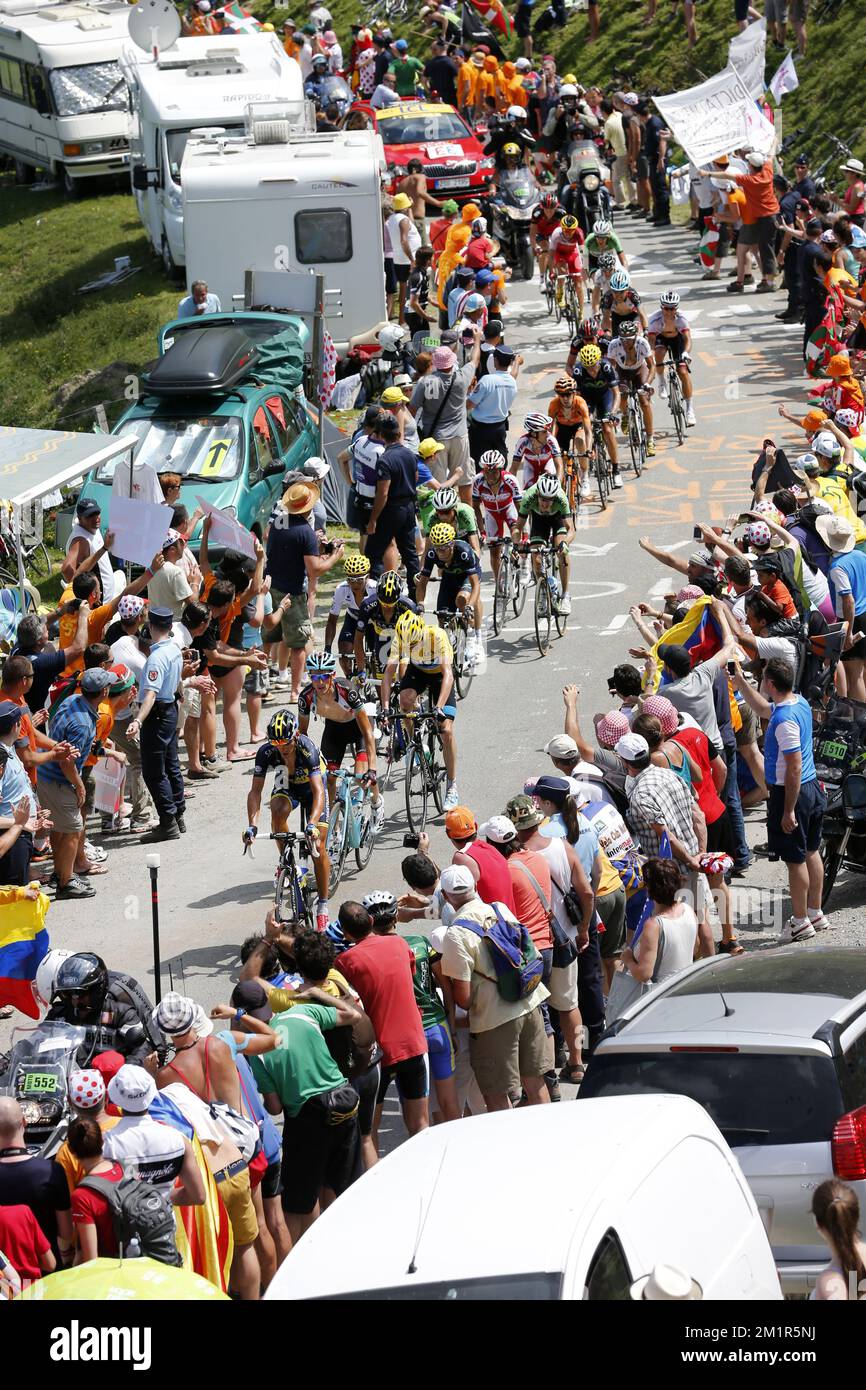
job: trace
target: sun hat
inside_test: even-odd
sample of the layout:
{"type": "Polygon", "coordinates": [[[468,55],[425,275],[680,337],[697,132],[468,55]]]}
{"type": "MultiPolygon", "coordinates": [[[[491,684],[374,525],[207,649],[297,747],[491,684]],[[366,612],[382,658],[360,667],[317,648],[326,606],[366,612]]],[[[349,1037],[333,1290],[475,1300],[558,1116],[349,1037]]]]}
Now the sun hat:
{"type": "Polygon", "coordinates": [[[333,44],[337,43],[337,35],[332,29],[324,30],[322,37],[323,41],[329,44],[333,44]]]}
{"type": "Polygon", "coordinates": [[[575,741],[571,736],[564,734],[558,734],[545,745],[543,751],[552,758],[563,760],[578,760],[580,756],[579,750],[575,741]]]}
{"type": "Polygon", "coordinates": [[[118,678],[114,673],[101,667],[97,667],[84,672],[80,681],[80,687],[83,694],[88,695],[94,695],[116,684],[118,678]]]}
{"type": "Polygon", "coordinates": [[[94,1068],[70,1071],[67,1081],[68,1095],[72,1105],[81,1110],[95,1109],[102,1104],[106,1096],[106,1083],[101,1073],[94,1068]]]}
{"type": "Polygon", "coordinates": [[[606,713],[596,726],[596,736],[600,746],[609,750],[613,750],[617,742],[630,728],[627,716],[619,709],[606,713]]]}
{"type": "Polygon", "coordinates": [[[807,412],[800,423],[806,433],[813,434],[820,429],[828,417],[825,411],[819,408],[815,407],[807,412]]]}
{"type": "Polygon", "coordinates": [[[145,607],[145,601],[137,595],[126,595],[120,599],[118,606],[118,612],[119,616],[122,621],[129,621],[139,616],[145,607]]]}
{"type": "Polygon", "coordinates": [[[411,207],[411,199],[404,192],[398,192],[393,199],[393,206],[395,211],[404,211],[411,207]]]}
{"type": "Polygon", "coordinates": [[[432,368],[437,371],[450,371],[456,364],[456,357],[450,348],[440,346],[435,349],[432,355],[432,368]]]}
{"type": "Polygon", "coordinates": [[[836,411],[835,416],[835,423],[839,426],[846,429],[853,430],[858,427],[859,420],[858,413],[852,409],[844,408],[836,411]]]}
{"type": "Polygon", "coordinates": [[[151,1016],[152,1020],[159,1030],[168,1036],[179,1035],[187,1032],[193,1027],[196,1017],[197,1006],[192,999],[173,991],[166,994],[152,1012],[151,1016]]]}
{"type": "Polygon", "coordinates": [[[471,837],[476,833],[477,825],[474,813],[467,806],[456,806],[445,815],[445,828],[447,836],[459,839],[471,837]]]}
{"type": "Polygon", "coordinates": [[[471,871],[468,867],[461,865],[450,865],[441,872],[440,879],[440,888],[445,893],[458,893],[476,889],[475,880],[471,871]]]}
{"type": "Polygon", "coordinates": [[[541,812],[531,797],[525,794],[521,794],[511,799],[507,804],[505,814],[518,831],[537,827],[543,819],[541,812]]]}
{"type": "Polygon", "coordinates": [[[479,53],[474,53],[471,58],[471,63],[479,68],[483,68],[484,64],[484,57],[479,53]]]}
{"type": "Polygon", "coordinates": [[[626,762],[639,762],[649,759],[649,746],[646,739],[630,731],[619,739],[614,750],[621,759],[626,762]]]}
{"type": "Polygon", "coordinates": [[[856,542],[853,526],[848,519],[835,513],[827,515],[818,516],[815,521],[816,530],[829,549],[835,553],[844,554],[853,550],[856,542]]]}
{"type": "Polygon", "coordinates": [[[123,1064],[110,1081],[107,1089],[108,1099],[126,1114],[145,1114],[158,1093],[155,1081],[143,1067],[130,1064],[123,1064]]]}
{"type": "Polygon", "coordinates": [[[410,397],[407,397],[399,386],[390,386],[383,391],[380,399],[383,404],[390,405],[408,401],[410,397]]]}
{"type": "Polygon", "coordinates": [[[302,515],[311,511],[320,498],[320,491],[314,484],[298,483],[289,487],[284,494],[282,500],[282,506],[289,515],[302,515]]]}
{"type": "Polygon", "coordinates": [[[496,815],[483,823],[479,829],[479,837],[491,843],[500,844],[508,843],[514,840],[517,834],[515,824],[505,815],[496,815]]]}
{"type": "Polygon", "coordinates": [[[844,377],[850,375],[851,371],[851,366],[850,359],[846,351],[831,355],[826,367],[826,374],[831,377],[844,377]]]}
{"type": "Polygon", "coordinates": [[[651,1274],[635,1281],[630,1288],[630,1296],[634,1301],[700,1301],[702,1297],[701,1285],[678,1267],[659,1263],[655,1266],[651,1274]]]}
{"type": "Polygon", "coordinates": [[[643,701],[643,713],[657,719],[661,725],[662,733],[667,736],[675,732],[679,726],[679,718],[676,708],[668,698],[660,695],[652,695],[643,701]]]}
{"type": "Polygon", "coordinates": [[[418,447],[418,452],[422,458],[428,458],[445,449],[444,445],[438,441],[432,438],[425,438],[420,443],[418,447]]]}
{"type": "Polygon", "coordinates": [[[840,166],[842,171],[863,175],[866,171],[863,161],[856,158],[848,158],[850,159],[840,166]]]}

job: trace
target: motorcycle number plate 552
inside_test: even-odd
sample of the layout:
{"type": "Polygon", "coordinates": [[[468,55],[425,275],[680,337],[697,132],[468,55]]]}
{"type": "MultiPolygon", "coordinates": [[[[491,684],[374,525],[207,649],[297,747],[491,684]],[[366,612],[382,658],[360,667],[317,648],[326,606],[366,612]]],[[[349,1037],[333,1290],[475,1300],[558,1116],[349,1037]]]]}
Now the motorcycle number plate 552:
{"type": "Polygon", "coordinates": [[[23,1095],[53,1093],[58,1087],[58,1078],[52,1073],[28,1072],[23,1078],[22,1091],[23,1095]]]}

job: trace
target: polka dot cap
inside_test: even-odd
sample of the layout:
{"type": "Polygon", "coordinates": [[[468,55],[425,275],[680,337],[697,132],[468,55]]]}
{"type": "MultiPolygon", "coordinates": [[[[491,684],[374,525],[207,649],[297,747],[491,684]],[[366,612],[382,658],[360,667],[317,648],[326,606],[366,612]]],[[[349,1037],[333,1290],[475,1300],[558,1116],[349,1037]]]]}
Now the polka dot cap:
{"type": "Polygon", "coordinates": [[[100,1072],[93,1068],[74,1071],[68,1076],[68,1090],[70,1102],[78,1109],[87,1110],[98,1107],[105,1099],[106,1089],[104,1080],[100,1072]]]}

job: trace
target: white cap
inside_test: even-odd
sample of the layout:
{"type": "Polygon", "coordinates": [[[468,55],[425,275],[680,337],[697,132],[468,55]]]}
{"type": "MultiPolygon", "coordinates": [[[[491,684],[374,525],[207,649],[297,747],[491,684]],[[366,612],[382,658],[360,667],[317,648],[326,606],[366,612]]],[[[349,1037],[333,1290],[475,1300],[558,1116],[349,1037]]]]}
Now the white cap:
{"type": "Polygon", "coordinates": [[[144,1068],[130,1064],[123,1064],[108,1084],[108,1099],[126,1114],[145,1114],[157,1095],[157,1088],[154,1080],[144,1068]]]}
{"type": "Polygon", "coordinates": [[[812,441],[812,450],[815,454],[819,454],[826,457],[833,457],[841,448],[835,436],[829,431],[824,430],[817,434],[812,441]]]}
{"type": "Polygon", "coordinates": [[[616,744],[614,750],[619,757],[625,761],[630,762],[640,761],[647,757],[649,752],[649,746],[647,740],[637,733],[629,732],[621,737],[616,744]]]}
{"type": "Polygon", "coordinates": [[[475,880],[470,870],[462,865],[451,865],[444,869],[440,877],[440,888],[445,893],[459,893],[475,889],[475,880]]]}
{"type": "Polygon", "coordinates": [[[512,841],[517,837],[517,832],[513,823],[506,815],[495,815],[481,825],[478,832],[479,837],[491,843],[504,844],[512,841]]]}
{"type": "Polygon", "coordinates": [[[766,156],[758,151],[752,150],[746,156],[746,160],[753,168],[758,169],[763,168],[766,162],[766,156]]]}

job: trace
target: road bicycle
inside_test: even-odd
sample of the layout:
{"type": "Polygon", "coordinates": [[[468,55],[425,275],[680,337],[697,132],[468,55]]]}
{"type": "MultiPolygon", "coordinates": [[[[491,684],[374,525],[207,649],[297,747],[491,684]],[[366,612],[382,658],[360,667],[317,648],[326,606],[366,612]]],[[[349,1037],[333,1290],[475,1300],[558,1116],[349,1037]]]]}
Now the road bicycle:
{"type": "Polygon", "coordinates": [[[606,509],[608,496],[611,490],[611,468],[606,444],[602,430],[599,428],[593,431],[593,440],[590,467],[595,478],[602,510],[606,509]]]}
{"type": "Polygon", "coordinates": [[[686,431],[686,411],[685,400],[682,385],[675,361],[669,354],[666,359],[666,373],[668,397],[668,403],[679,445],[683,445],[686,431]]]}
{"type": "Polygon", "coordinates": [[[296,847],[303,843],[306,850],[310,843],[306,832],[271,832],[270,839],[280,842],[280,858],[275,878],[274,899],[275,914],[278,921],[302,925],[312,930],[316,929],[316,905],[318,897],[314,875],[309,866],[296,857],[296,847]]]}
{"type": "Polygon", "coordinates": [[[426,827],[429,802],[431,798],[439,814],[443,811],[447,778],[438,716],[430,709],[401,712],[399,718],[406,732],[407,748],[406,759],[405,802],[410,831],[419,835],[426,827]]]}
{"type": "Polygon", "coordinates": [[[329,895],[333,896],[342,878],[350,849],[354,851],[356,863],[359,870],[363,870],[369,861],[375,844],[375,832],[373,824],[372,794],[368,775],[359,776],[344,767],[337,771],[335,796],[328,822],[327,845],[330,862],[329,895]]]}
{"type": "Polygon", "coordinates": [[[574,277],[570,275],[560,275],[557,279],[565,281],[562,296],[562,315],[565,319],[572,335],[576,334],[582,318],[582,310],[579,304],[575,288],[574,277]]]}
{"type": "Polygon", "coordinates": [[[578,458],[574,450],[574,438],[562,455],[563,469],[563,487],[567,498],[572,522],[576,520],[580,502],[581,475],[578,458]]]}
{"type": "Polygon", "coordinates": [[[498,635],[503,631],[508,619],[510,606],[516,618],[523,612],[530,580],[524,562],[516,552],[510,536],[491,540],[489,544],[500,548],[500,559],[495,588],[492,621],[494,633],[498,635]]]}
{"type": "MultiPolygon", "coordinates": [[[[52,564],[49,553],[44,543],[40,539],[29,543],[22,536],[21,549],[25,575],[37,583],[48,579],[52,572],[52,564]]],[[[17,555],[14,536],[5,526],[0,531],[0,579],[6,585],[17,586],[19,581],[17,555]]]]}
{"type": "Polygon", "coordinates": [[[640,394],[645,388],[629,383],[627,391],[627,432],[632,464],[636,476],[640,476],[646,459],[647,440],[645,423],[640,403],[640,394]]]}
{"type": "Polygon", "coordinates": [[[471,627],[473,615],[468,605],[463,611],[437,610],[437,619],[440,627],[448,634],[453,650],[453,664],[455,688],[458,699],[463,700],[468,693],[475,675],[476,659],[467,659],[466,651],[468,635],[471,627]]]}
{"type": "Polygon", "coordinates": [[[541,655],[545,656],[550,649],[552,628],[555,624],[558,637],[564,636],[568,618],[560,609],[562,591],[555,548],[551,541],[531,540],[524,545],[515,547],[516,551],[536,555],[540,563],[536,579],[534,607],[534,622],[536,641],[541,655]]]}

